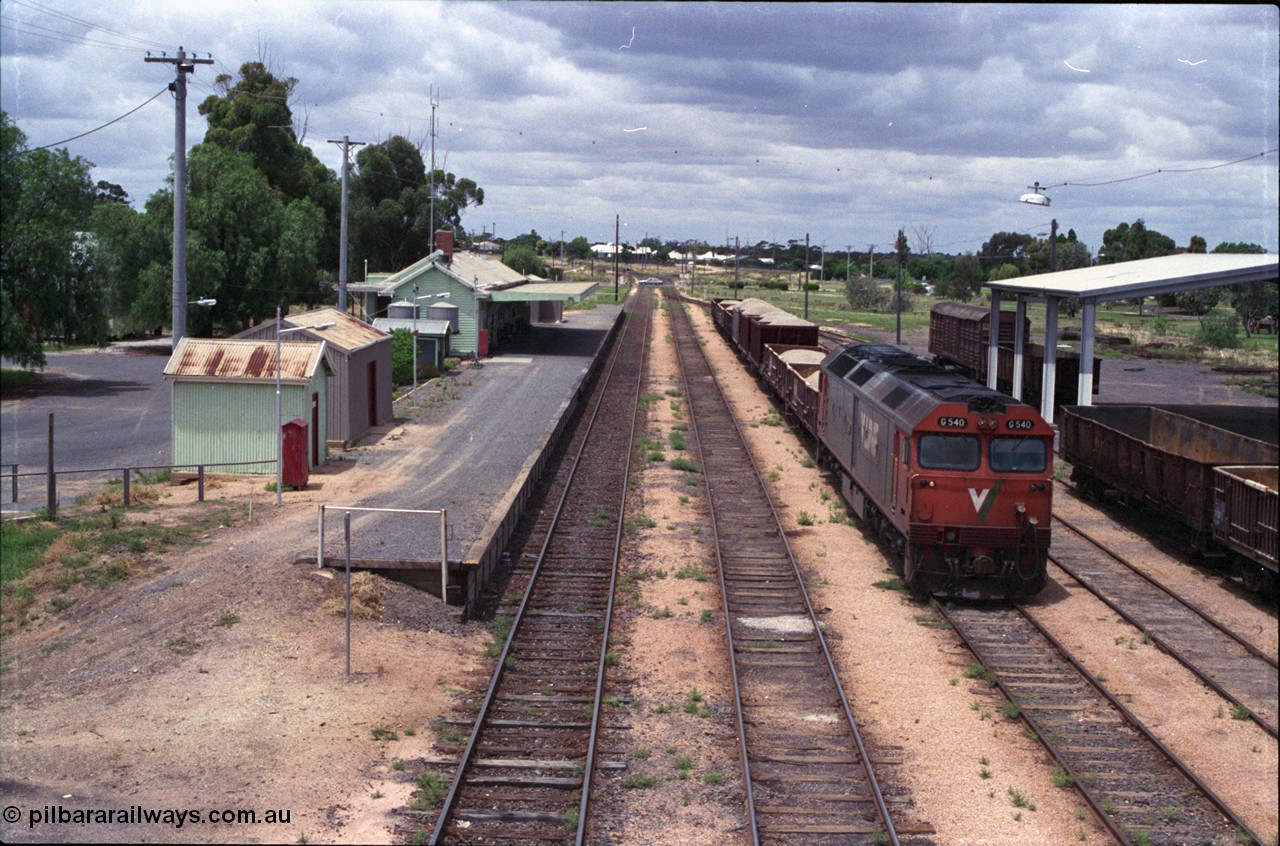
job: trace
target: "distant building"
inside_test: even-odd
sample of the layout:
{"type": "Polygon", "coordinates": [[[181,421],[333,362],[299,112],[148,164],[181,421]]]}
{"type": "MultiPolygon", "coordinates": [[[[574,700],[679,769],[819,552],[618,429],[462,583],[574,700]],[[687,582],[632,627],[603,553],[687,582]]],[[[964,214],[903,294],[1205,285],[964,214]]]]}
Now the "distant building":
{"type": "Polygon", "coordinates": [[[452,232],[444,230],[437,233],[436,250],[425,258],[394,274],[360,283],[348,284],[348,292],[359,295],[366,320],[390,317],[393,304],[416,303],[420,320],[430,305],[445,302],[456,307],[456,325],[449,341],[450,354],[462,356],[474,354],[484,357],[501,348],[502,344],[535,322],[554,322],[562,319],[564,302],[579,302],[595,290],[595,283],[545,282],[523,275],[499,261],[470,251],[454,251],[452,232]]]}

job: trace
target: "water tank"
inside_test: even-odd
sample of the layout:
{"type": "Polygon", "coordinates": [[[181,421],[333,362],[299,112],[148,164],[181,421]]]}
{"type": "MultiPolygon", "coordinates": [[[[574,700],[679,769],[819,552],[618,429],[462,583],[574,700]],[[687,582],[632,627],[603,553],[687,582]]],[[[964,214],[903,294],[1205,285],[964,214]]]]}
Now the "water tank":
{"type": "Polygon", "coordinates": [[[423,316],[429,319],[438,320],[446,320],[450,323],[451,332],[455,334],[458,332],[459,322],[459,308],[455,305],[443,303],[434,303],[424,309],[423,316]]]}
{"type": "Polygon", "coordinates": [[[408,301],[399,301],[391,304],[388,308],[387,317],[413,320],[414,316],[414,312],[415,308],[414,304],[408,301]]]}

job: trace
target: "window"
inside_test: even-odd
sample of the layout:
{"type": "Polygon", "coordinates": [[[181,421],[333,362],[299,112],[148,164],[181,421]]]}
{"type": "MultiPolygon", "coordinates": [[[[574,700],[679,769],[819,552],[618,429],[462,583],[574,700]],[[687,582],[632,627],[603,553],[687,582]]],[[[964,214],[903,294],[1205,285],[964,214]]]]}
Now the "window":
{"type": "Polygon", "coordinates": [[[994,472],[1021,472],[1036,473],[1043,472],[1047,466],[1047,452],[1045,440],[1041,438],[1019,437],[992,437],[990,444],[990,453],[989,460],[991,468],[994,472]]]}
{"type": "Polygon", "coordinates": [[[920,437],[917,455],[918,464],[921,468],[947,470],[976,470],[980,462],[980,448],[979,439],[972,435],[955,435],[927,434],[920,437]]]}

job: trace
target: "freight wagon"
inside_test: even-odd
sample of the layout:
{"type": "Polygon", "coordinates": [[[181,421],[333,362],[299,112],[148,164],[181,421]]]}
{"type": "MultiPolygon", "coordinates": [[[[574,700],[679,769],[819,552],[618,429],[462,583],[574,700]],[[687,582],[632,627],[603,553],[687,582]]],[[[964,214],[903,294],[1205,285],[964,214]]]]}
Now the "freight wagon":
{"type": "MultiPolygon", "coordinates": [[[[977,381],[986,383],[991,313],[987,307],[955,303],[941,303],[934,306],[930,315],[929,352],[939,364],[956,368],[977,381]]],[[[997,389],[1012,395],[1016,312],[1000,311],[997,356],[997,389]]],[[[1030,343],[1030,320],[1024,317],[1023,387],[1022,399],[1033,404],[1039,404],[1043,384],[1044,346],[1030,343]]],[[[1055,406],[1070,405],[1077,401],[1080,360],[1078,351],[1058,349],[1056,353],[1055,380],[1055,406]]],[[[1093,393],[1098,393],[1101,373],[1101,360],[1095,356],[1093,360],[1093,393]]]]}
{"type": "MultiPolygon", "coordinates": [[[[1270,467],[1272,481],[1280,455],[1277,430],[1280,415],[1274,407],[1174,405],[1104,405],[1063,407],[1060,424],[1060,456],[1074,466],[1071,479],[1093,495],[1110,488],[1132,501],[1147,504],[1176,518],[1195,532],[1197,549],[1210,552],[1215,529],[1229,536],[1232,519],[1242,526],[1255,522],[1242,509],[1260,513],[1266,506],[1227,479],[1221,479],[1217,469],[1230,466],[1270,467]]],[[[1237,543],[1243,545],[1253,531],[1237,530],[1237,543]]],[[[1275,494],[1270,500],[1270,525],[1275,526],[1275,494]]],[[[1274,551],[1274,529],[1270,547],[1274,551]]]]}
{"type": "Polygon", "coordinates": [[[1246,588],[1268,594],[1275,591],[1277,584],[1277,540],[1280,515],[1280,497],[1277,490],[1280,467],[1274,466],[1228,466],[1215,468],[1214,477],[1213,538],[1234,554],[1246,588]]]}
{"type": "Polygon", "coordinates": [[[819,369],[828,351],[820,346],[769,344],[765,346],[765,362],[761,373],[771,391],[796,418],[811,436],[817,437],[817,425],[819,369]]]}

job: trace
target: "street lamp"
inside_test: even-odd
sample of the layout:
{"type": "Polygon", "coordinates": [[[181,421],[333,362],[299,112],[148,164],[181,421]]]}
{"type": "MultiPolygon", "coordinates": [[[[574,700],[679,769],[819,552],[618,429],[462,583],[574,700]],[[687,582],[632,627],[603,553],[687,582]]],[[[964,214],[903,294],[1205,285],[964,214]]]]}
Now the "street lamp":
{"type": "Polygon", "coordinates": [[[1048,207],[1051,203],[1051,199],[1047,196],[1041,193],[1038,181],[1031,186],[1027,187],[1031,189],[1031,193],[1024,194],[1020,196],[1019,201],[1028,204],[1048,207]]]}
{"type": "Polygon", "coordinates": [[[431,299],[448,299],[451,293],[447,292],[418,296],[418,286],[414,284],[413,313],[412,344],[413,352],[413,370],[412,407],[417,408],[416,396],[418,369],[417,357],[418,345],[417,334],[418,300],[431,299]]]}
{"type": "Polygon", "coordinates": [[[307,330],[323,330],[336,326],[335,322],[324,323],[313,326],[305,326],[286,329],[281,329],[281,310],[278,305],[276,319],[276,358],[277,366],[275,395],[276,415],[275,421],[277,454],[276,463],[276,482],[277,506],[282,505],[283,470],[283,443],[281,393],[282,368],[280,339],[283,334],[307,330]]]}

